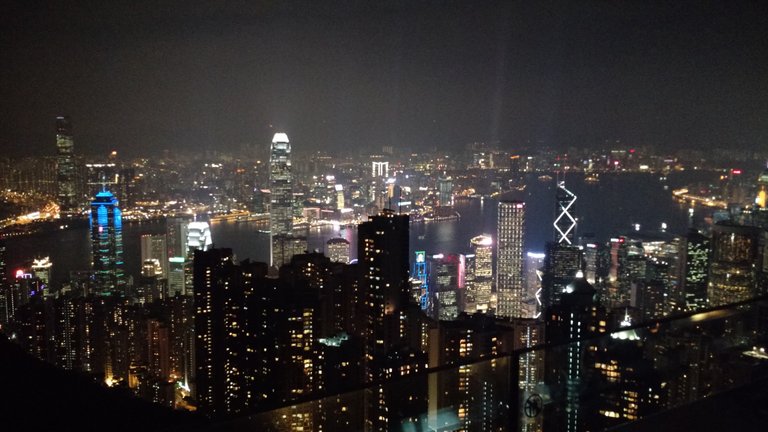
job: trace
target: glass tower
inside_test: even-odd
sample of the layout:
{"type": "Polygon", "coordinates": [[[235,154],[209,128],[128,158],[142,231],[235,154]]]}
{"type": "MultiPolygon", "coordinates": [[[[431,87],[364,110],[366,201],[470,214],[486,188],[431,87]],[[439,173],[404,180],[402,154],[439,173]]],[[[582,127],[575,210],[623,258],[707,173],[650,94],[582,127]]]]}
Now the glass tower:
{"type": "Polygon", "coordinates": [[[57,134],[56,135],[57,157],[57,196],[61,214],[64,215],[71,215],[77,212],[78,208],[77,186],[77,176],[74,152],[74,143],[71,130],[71,124],[69,118],[61,116],[56,119],[57,134]]]}
{"type": "Polygon", "coordinates": [[[276,236],[288,236],[292,234],[293,224],[293,195],[291,165],[291,147],[287,135],[283,133],[275,133],[271,144],[270,163],[270,230],[273,241],[276,236]]]}
{"type": "Polygon", "coordinates": [[[117,200],[111,192],[102,189],[95,197],[91,204],[90,226],[91,232],[92,258],[92,268],[94,272],[95,292],[102,295],[125,294],[125,284],[123,254],[122,223],[122,215],[117,200]]]}

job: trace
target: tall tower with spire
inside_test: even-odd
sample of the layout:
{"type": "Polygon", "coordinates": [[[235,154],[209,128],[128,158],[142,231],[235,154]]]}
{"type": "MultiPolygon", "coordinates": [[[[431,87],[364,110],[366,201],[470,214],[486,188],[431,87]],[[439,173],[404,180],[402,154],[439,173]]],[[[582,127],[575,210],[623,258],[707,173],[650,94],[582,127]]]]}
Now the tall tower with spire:
{"type": "Polygon", "coordinates": [[[277,253],[279,259],[275,259],[276,252],[283,250],[283,246],[286,242],[286,238],[292,237],[293,227],[293,198],[291,156],[291,146],[286,133],[276,133],[273,138],[270,150],[270,231],[272,252],[271,257],[272,264],[279,266],[286,260],[282,253],[277,253]]]}

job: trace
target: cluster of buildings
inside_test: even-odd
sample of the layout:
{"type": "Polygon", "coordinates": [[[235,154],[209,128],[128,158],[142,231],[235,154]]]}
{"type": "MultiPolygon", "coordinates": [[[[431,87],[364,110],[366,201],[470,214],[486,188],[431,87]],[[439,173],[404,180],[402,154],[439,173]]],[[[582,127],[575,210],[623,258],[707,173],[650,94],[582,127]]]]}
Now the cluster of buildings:
{"type": "MultiPolygon", "coordinates": [[[[760,180],[755,204],[741,208],[702,232],[694,230],[684,235],[631,233],[603,243],[577,234],[577,196],[559,181],[553,203],[555,215],[552,240],[541,255],[524,251],[526,202],[499,199],[496,232],[471,238],[468,253],[428,254],[424,251],[409,252],[409,229],[414,219],[445,217],[466,177],[448,175],[448,163],[411,170],[379,156],[368,165],[363,182],[348,176],[353,166],[336,165],[338,176],[310,174],[326,170],[314,167],[297,174],[287,135],[278,132],[271,142],[265,188],[254,188],[252,203],[269,215],[270,263],[238,261],[230,248],[214,248],[208,223],[168,216],[165,232],[141,237],[141,276],[137,282],[126,276],[122,232],[124,209],[110,188],[121,185],[103,179],[89,206],[92,270],[75,275],[63,286],[50,286],[52,263],[42,258],[13,276],[5,274],[5,246],[0,243],[0,329],[35,356],[63,368],[83,371],[110,386],[126,387],[139,396],[170,407],[195,409],[214,419],[225,419],[322,395],[334,395],[365,384],[361,398],[323,398],[323,406],[299,405],[269,421],[296,430],[391,430],[408,424],[455,430],[496,430],[507,425],[510,416],[523,418],[521,430],[594,430],[635,420],[671,405],[693,401],[718,388],[712,374],[728,375],[706,347],[720,336],[715,332],[704,337],[684,329],[653,339],[629,328],[633,324],[765,295],[768,273],[768,182],[760,180]],[[356,204],[368,218],[357,225],[357,245],[338,238],[328,241],[325,253],[310,252],[299,227],[311,215],[357,213],[356,204]],[[519,391],[523,399],[544,394],[548,401],[541,416],[519,416],[518,407],[499,402],[519,391]],[[457,365],[438,374],[425,374],[429,368],[457,365]],[[519,349],[530,349],[519,356],[499,357],[519,349]],[[407,386],[387,385],[390,380],[406,380],[407,386]],[[357,261],[350,261],[350,246],[357,248],[357,261]]],[[[57,199],[63,216],[81,214],[71,134],[65,118],[58,123],[57,199]]],[[[496,160],[498,153],[475,145],[471,162],[479,169],[496,160]]],[[[218,189],[199,176],[196,186],[208,186],[212,197],[218,189]]],[[[519,157],[505,155],[503,160],[520,163],[519,157]]],[[[318,156],[314,164],[335,164],[318,156]]],[[[634,151],[621,155],[630,161],[634,151]]]]}

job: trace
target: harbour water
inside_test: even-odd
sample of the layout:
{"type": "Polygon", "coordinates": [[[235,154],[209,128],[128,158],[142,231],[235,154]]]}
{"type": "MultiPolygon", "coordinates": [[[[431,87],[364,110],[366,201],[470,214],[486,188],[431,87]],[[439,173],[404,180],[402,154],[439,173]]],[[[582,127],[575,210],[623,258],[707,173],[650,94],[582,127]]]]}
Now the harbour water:
{"type": "MultiPolygon", "coordinates": [[[[599,241],[606,241],[612,236],[631,232],[638,223],[643,231],[658,231],[662,223],[667,223],[667,233],[684,234],[689,224],[688,208],[674,201],[670,191],[689,183],[715,178],[715,173],[696,171],[679,173],[672,173],[664,183],[655,174],[627,173],[600,176],[600,182],[585,182],[582,174],[574,174],[566,177],[566,186],[578,196],[575,212],[579,219],[577,236],[591,234],[599,241]]],[[[495,234],[497,201],[489,198],[457,200],[455,208],[463,216],[458,220],[411,224],[410,251],[425,250],[428,254],[469,252],[469,239],[482,233],[495,234]]],[[[90,265],[90,247],[88,230],[84,228],[50,232],[7,240],[7,260],[9,273],[37,256],[49,256],[54,264],[52,278],[54,284],[62,283],[68,277],[69,271],[88,269],[90,265]]],[[[529,251],[543,251],[545,242],[553,239],[552,223],[555,216],[554,198],[556,187],[555,180],[539,181],[535,174],[526,179],[527,187],[523,191],[508,193],[502,199],[520,199],[526,202],[525,248],[529,251]]],[[[249,258],[258,261],[267,261],[269,253],[269,235],[262,231],[267,228],[262,224],[250,222],[218,222],[211,224],[214,246],[232,248],[239,259],[249,258]]],[[[140,235],[163,233],[166,225],[160,221],[140,223],[132,223],[124,225],[124,242],[126,273],[136,278],[140,270],[140,235]]],[[[350,242],[352,259],[356,258],[357,231],[353,228],[325,226],[320,228],[312,228],[307,232],[310,250],[322,250],[326,241],[334,237],[344,237],[350,242]]],[[[704,215],[696,209],[695,222],[699,222],[704,215]]]]}

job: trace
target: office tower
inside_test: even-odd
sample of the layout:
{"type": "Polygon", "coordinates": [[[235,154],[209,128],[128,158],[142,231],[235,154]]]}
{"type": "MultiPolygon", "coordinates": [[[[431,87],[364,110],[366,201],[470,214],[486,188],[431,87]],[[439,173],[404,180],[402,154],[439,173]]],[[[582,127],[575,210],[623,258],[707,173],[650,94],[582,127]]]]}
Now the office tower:
{"type": "Polygon", "coordinates": [[[51,282],[51,275],[52,263],[49,257],[44,257],[42,258],[37,258],[33,259],[31,268],[33,275],[41,281],[47,288],[51,282]]]}
{"type": "Polygon", "coordinates": [[[542,278],[546,254],[544,253],[529,252],[525,254],[524,270],[525,268],[524,290],[525,294],[524,301],[525,315],[534,318],[538,318],[543,310],[542,289],[542,278]]]}
{"type": "Polygon", "coordinates": [[[389,162],[383,161],[372,161],[372,167],[371,176],[375,178],[385,178],[389,177],[389,162]]]}
{"type": "Polygon", "coordinates": [[[497,303],[496,316],[506,318],[523,318],[522,304],[524,295],[523,288],[523,246],[525,211],[525,203],[520,201],[500,201],[498,205],[497,259],[496,268],[496,277],[497,303]]]}
{"type": "Polygon", "coordinates": [[[428,292],[429,286],[427,266],[426,251],[415,251],[415,260],[413,266],[412,279],[414,294],[413,296],[419,304],[422,309],[426,310],[428,306],[428,292]]]}
{"type": "MultiPolygon", "coordinates": [[[[270,230],[272,240],[277,236],[284,235],[292,235],[293,227],[293,194],[291,166],[291,147],[287,135],[283,133],[275,133],[271,144],[270,161],[270,230]]],[[[275,265],[273,256],[271,265],[275,265]]],[[[272,246],[274,256],[274,242],[272,246]]]]}
{"type": "Polygon", "coordinates": [[[332,262],[348,263],[350,259],[350,243],[346,239],[342,238],[333,238],[328,240],[326,244],[326,255],[330,258],[332,262]]]}
{"type": "Polygon", "coordinates": [[[74,143],[72,133],[71,123],[68,117],[59,116],[56,120],[56,124],[57,132],[56,136],[57,156],[57,198],[61,214],[65,216],[72,216],[78,213],[79,209],[79,198],[77,189],[77,166],[74,153],[74,143]]]}
{"type": "Polygon", "coordinates": [[[616,303],[624,304],[631,299],[632,285],[645,279],[646,274],[647,262],[644,252],[643,244],[640,240],[626,239],[618,243],[617,258],[617,274],[616,285],[617,290],[613,298],[616,303]]]}
{"type": "Polygon", "coordinates": [[[709,306],[715,306],[747,300],[757,295],[756,278],[756,267],[759,254],[758,249],[760,232],[759,228],[747,226],[734,225],[724,221],[713,226],[712,231],[712,249],[707,296],[709,306]]]}
{"type": "Polygon", "coordinates": [[[758,208],[764,210],[768,209],[768,170],[764,170],[758,178],[757,183],[757,195],[755,199],[755,203],[758,208]]]}
{"type": "Polygon", "coordinates": [[[438,203],[439,206],[453,206],[453,179],[450,177],[439,177],[436,182],[436,184],[438,203]]]}
{"type": "Polygon", "coordinates": [[[546,243],[546,254],[542,279],[542,302],[544,308],[557,304],[564,289],[574,279],[576,272],[582,269],[582,249],[573,243],[576,227],[575,206],[576,196],[566,188],[564,182],[560,181],[557,186],[555,205],[555,220],[553,224],[554,241],[546,243]]]}
{"type": "Polygon", "coordinates": [[[247,324],[246,307],[249,287],[245,286],[242,270],[234,263],[231,249],[211,249],[207,251],[199,250],[194,251],[194,312],[196,383],[197,398],[200,410],[211,418],[238,413],[248,406],[247,359],[247,343],[246,338],[247,324]]]}
{"type": "Polygon", "coordinates": [[[169,272],[168,268],[169,266],[168,251],[166,235],[155,235],[145,234],[140,237],[141,258],[141,262],[153,259],[157,260],[159,262],[161,269],[160,278],[167,278],[169,272]]]}
{"type": "Polygon", "coordinates": [[[556,202],[556,213],[555,220],[553,224],[555,231],[556,237],[555,241],[559,244],[573,244],[577,224],[575,216],[575,207],[576,195],[567,189],[563,180],[557,183],[556,202]]]}
{"type": "Polygon", "coordinates": [[[691,230],[682,243],[682,248],[684,255],[681,287],[680,291],[681,295],[680,303],[684,310],[692,311],[706,307],[707,301],[707,291],[709,271],[709,261],[711,250],[710,239],[695,230],[691,230]]]}
{"type": "Polygon", "coordinates": [[[186,258],[187,254],[188,220],[180,218],[166,218],[166,238],[168,251],[167,254],[168,258],[175,257],[179,257],[186,258]]]}
{"type": "Polygon", "coordinates": [[[187,236],[186,240],[187,250],[187,256],[192,256],[195,250],[207,251],[213,246],[212,236],[209,223],[200,221],[188,222],[187,229],[187,236]]]}
{"type": "Polygon", "coordinates": [[[261,214],[270,213],[270,206],[271,194],[269,189],[255,189],[252,202],[252,210],[254,213],[261,214]]]}
{"type": "Polygon", "coordinates": [[[186,291],[186,285],[187,287],[185,266],[186,260],[182,257],[169,257],[168,288],[169,297],[173,297],[177,295],[190,295],[193,294],[186,291]]]}
{"type": "Polygon", "coordinates": [[[472,278],[467,280],[467,308],[466,312],[471,313],[475,311],[480,311],[485,312],[489,309],[491,301],[493,280],[493,242],[491,236],[487,235],[481,235],[472,238],[470,241],[470,246],[473,252],[471,267],[472,278]],[[474,305],[474,310],[472,310],[472,305],[474,305]]]}
{"type": "Polygon", "coordinates": [[[109,191],[103,190],[95,195],[91,205],[90,227],[91,231],[92,259],[92,268],[94,272],[94,292],[103,295],[126,295],[126,283],[124,275],[122,226],[122,214],[116,198],[109,191]]]}
{"type": "Polygon", "coordinates": [[[307,237],[288,234],[279,234],[277,235],[272,235],[272,265],[278,268],[289,263],[294,255],[306,253],[308,248],[307,237]]]}
{"type": "Polygon", "coordinates": [[[452,320],[457,318],[459,313],[463,309],[465,281],[465,256],[460,254],[440,254],[432,257],[429,262],[429,276],[431,316],[437,320],[452,320]]]}

